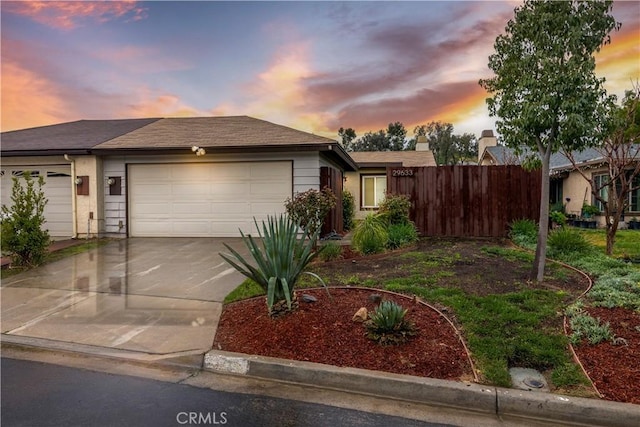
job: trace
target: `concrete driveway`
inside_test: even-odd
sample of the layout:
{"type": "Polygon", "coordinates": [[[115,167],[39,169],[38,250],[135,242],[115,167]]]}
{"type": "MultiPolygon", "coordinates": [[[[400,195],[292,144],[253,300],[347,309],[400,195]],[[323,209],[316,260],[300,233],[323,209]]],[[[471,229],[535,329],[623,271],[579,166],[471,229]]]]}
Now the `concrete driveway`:
{"type": "Polygon", "coordinates": [[[48,264],[3,280],[1,291],[1,324],[4,341],[21,337],[113,349],[118,349],[167,357],[201,354],[211,349],[224,297],[243,281],[244,277],[231,268],[219,255],[225,242],[244,254],[248,252],[239,238],[133,238],[112,242],[102,247],[48,264]]]}

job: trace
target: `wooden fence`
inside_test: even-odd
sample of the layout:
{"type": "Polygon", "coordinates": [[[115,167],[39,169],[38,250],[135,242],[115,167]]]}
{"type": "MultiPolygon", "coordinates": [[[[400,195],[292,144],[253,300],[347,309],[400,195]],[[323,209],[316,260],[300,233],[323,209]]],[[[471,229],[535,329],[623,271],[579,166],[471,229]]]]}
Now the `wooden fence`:
{"type": "Polygon", "coordinates": [[[327,167],[320,167],[320,188],[324,190],[325,186],[330,188],[336,197],[337,202],[336,207],[331,210],[324,222],[321,232],[321,236],[324,236],[330,232],[343,233],[343,208],[342,203],[343,181],[343,173],[338,169],[327,167]]]}
{"type": "Polygon", "coordinates": [[[505,166],[450,166],[403,168],[387,168],[387,194],[407,194],[412,201],[411,217],[422,236],[450,236],[497,237],[506,236],[508,232],[508,224],[517,219],[527,218],[538,221],[540,204],[541,174],[539,170],[530,172],[526,171],[519,166],[509,165],[505,166]]]}

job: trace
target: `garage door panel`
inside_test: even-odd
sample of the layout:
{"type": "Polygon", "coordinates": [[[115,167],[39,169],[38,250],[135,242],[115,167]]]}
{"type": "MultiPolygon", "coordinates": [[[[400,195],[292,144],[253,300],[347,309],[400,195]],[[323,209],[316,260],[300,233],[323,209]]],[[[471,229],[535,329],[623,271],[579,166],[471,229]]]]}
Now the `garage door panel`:
{"type": "Polygon", "coordinates": [[[281,162],[209,163],[163,165],[141,164],[129,166],[130,235],[135,236],[203,236],[222,237],[239,236],[239,228],[248,233],[255,233],[254,216],[260,221],[270,215],[284,212],[284,202],[292,193],[292,162],[281,162]],[[159,180],[161,169],[163,178],[159,180]]]}
{"type": "Polygon", "coordinates": [[[250,188],[250,184],[242,182],[219,182],[212,184],[211,189],[212,195],[217,196],[228,196],[230,195],[235,197],[246,194],[250,188]]]}
{"type": "Polygon", "coordinates": [[[172,190],[171,194],[177,199],[190,199],[194,196],[208,196],[211,191],[211,185],[207,182],[198,182],[200,183],[180,184],[172,184],[172,190]]]}
{"type": "Polygon", "coordinates": [[[251,204],[246,202],[237,202],[223,203],[213,202],[212,205],[212,212],[218,215],[244,215],[250,208],[251,204]]]}
{"type": "Polygon", "coordinates": [[[212,211],[211,204],[206,202],[202,203],[174,203],[171,210],[173,214],[181,215],[185,215],[198,216],[202,214],[210,214],[212,211]]]}

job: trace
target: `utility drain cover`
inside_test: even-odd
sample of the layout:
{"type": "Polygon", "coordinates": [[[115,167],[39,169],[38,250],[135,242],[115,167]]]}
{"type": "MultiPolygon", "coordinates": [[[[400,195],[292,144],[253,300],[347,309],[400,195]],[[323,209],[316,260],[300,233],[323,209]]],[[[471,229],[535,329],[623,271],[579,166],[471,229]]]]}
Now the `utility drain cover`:
{"type": "Polygon", "coordinates": [[[533,388],[540,388],[544,387],[544,383],[541,381],[537,380],[533,378],[525,378],[523,381],[525,385],[526,385],[533,388]]]}

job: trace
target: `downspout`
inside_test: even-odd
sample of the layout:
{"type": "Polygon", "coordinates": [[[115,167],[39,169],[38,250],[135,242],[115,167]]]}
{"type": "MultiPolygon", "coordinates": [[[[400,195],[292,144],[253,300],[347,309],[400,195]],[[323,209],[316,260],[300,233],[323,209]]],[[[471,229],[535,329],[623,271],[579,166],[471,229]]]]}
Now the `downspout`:
{"type": "Polygon", "coordinates": [[[77,228],[77,198],[75,186],[75,179],[76,175],[75,160],[68,155],[69,154],[64,154],[64,159],[70,163],[71,167],[71,176],[72,198],[72,238],[76,240],[78,235],[77,228]]]}

